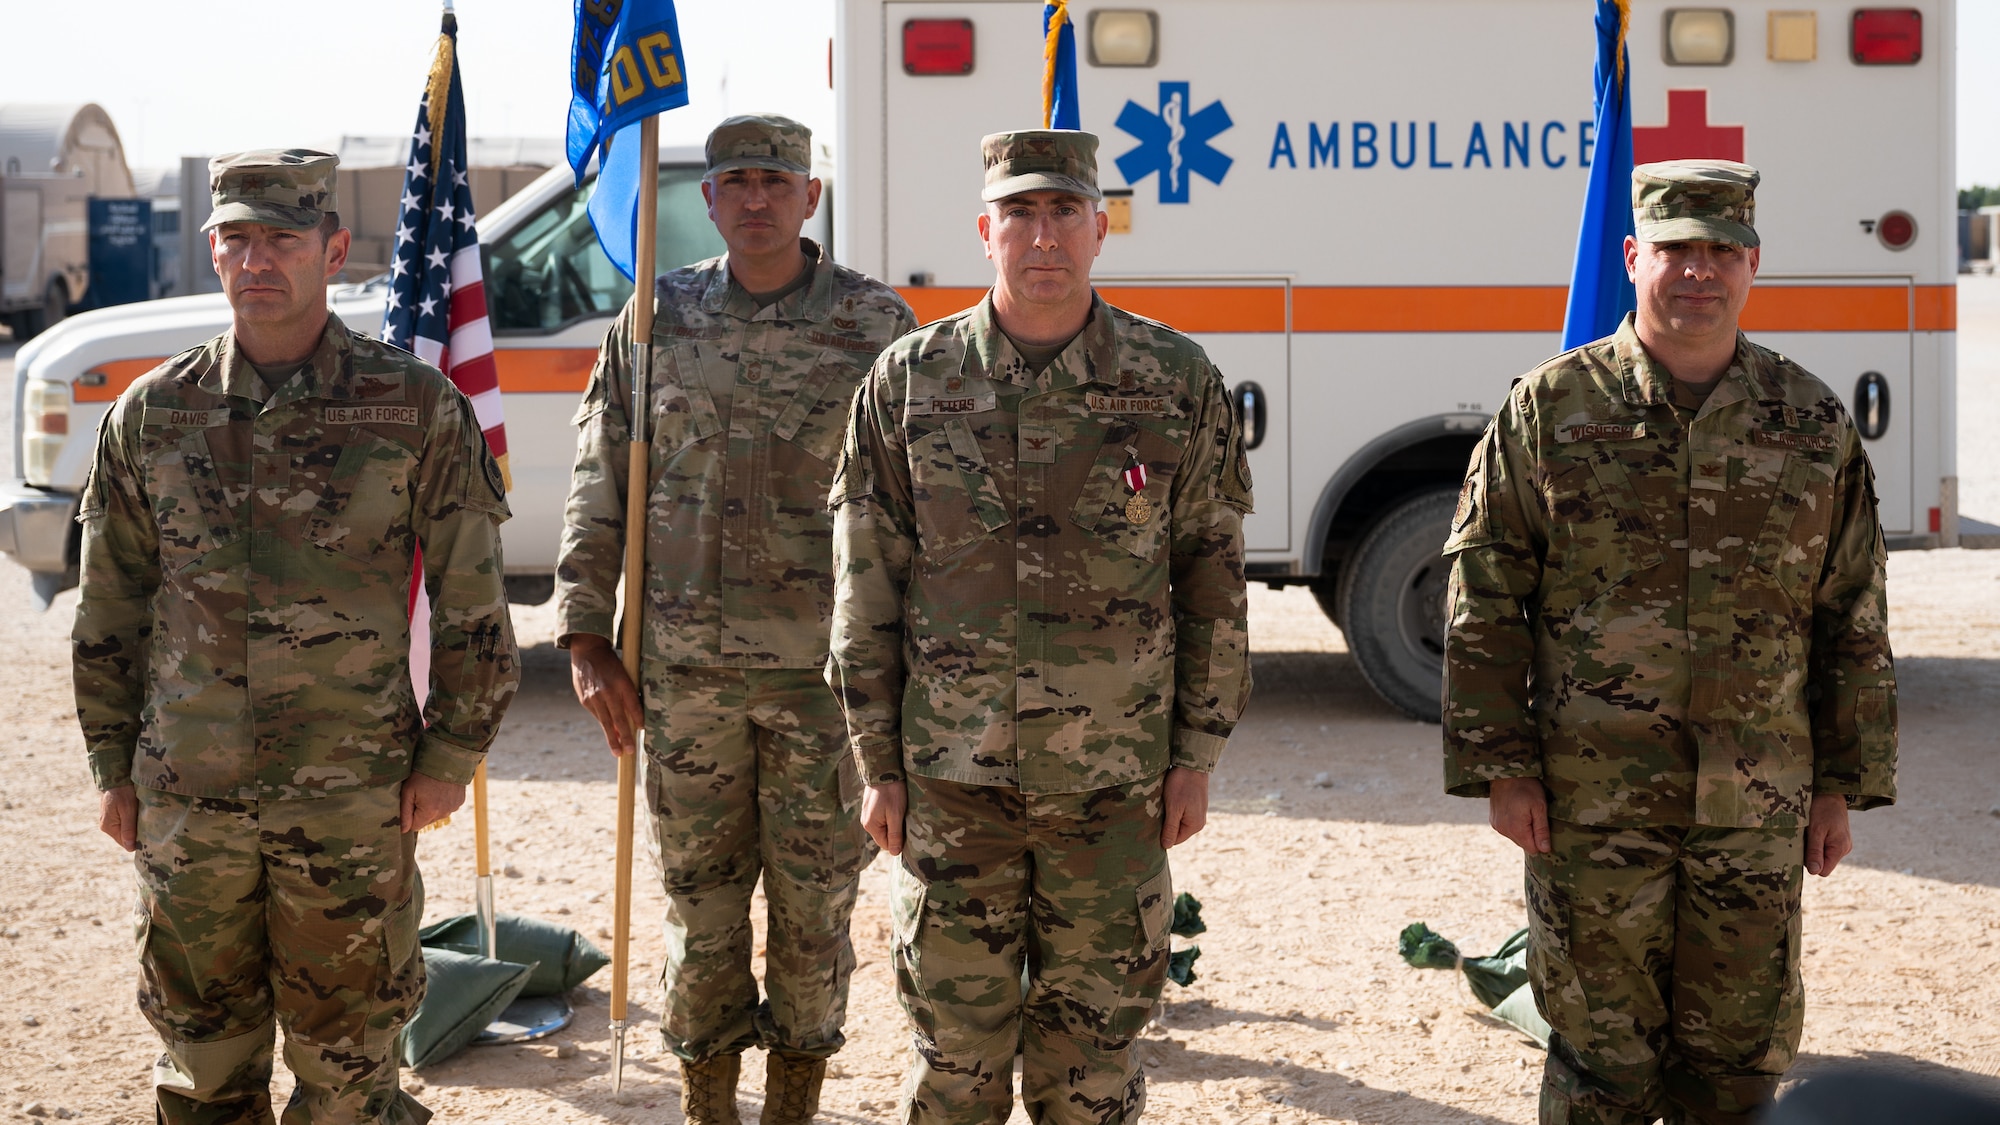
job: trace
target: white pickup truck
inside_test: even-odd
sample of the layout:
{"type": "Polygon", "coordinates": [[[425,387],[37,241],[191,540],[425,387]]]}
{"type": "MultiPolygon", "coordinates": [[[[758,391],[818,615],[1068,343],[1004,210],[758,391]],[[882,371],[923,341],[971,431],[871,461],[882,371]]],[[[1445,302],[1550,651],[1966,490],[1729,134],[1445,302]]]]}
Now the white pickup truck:
{"type": "MultiPolygon", "coordinates": [[[[480,221],[487,290],[510,449],[513,518],[503,529],[510,598],[532,603],[549,597],[574,446],[571,419],[610,319],[629,297],[631,287],[599,250],[585,210],[590,188],[575,189],[568,168],[559,166],[495,208],[480,221]]],[[[15,458],[11,480],[0,482],[0,550],[31,571],[39,606],[77,582],[79,534],[74,518],[90,466],[97,424],[117,395],[156,364],[225,330],[231,317],[225,297],[217,294],[154,301],[87,313],[68,319],[20,348],[15,363],[15,458]]],[[[663,149],[659,202],[658,262],[688,264],[723,252],[698,190],[703,160],[698,148],[663,149]]],[[[387,292],[386,275],[330,290],[328,303],[350,329],[379,332],[387,292]]],[[[824,211],[807,233],[824,239],[828,223],[824,211]]]]}

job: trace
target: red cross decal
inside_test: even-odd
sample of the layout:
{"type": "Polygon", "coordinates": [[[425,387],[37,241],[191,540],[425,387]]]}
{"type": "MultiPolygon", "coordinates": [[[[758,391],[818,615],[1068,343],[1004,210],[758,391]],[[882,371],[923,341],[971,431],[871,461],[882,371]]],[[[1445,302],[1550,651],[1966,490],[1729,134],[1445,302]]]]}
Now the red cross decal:
{"type": "Polygon", "coordinates": [[[1743,161],[1745,128],[1741,125],[1709,125],[1708,120],[1708,90],[1668,90],[1667,123],[1662,126],[1636,126],[1632,129],[1634,162],[1640,164],[1665,160],[1701,158],[1743,161]]]}

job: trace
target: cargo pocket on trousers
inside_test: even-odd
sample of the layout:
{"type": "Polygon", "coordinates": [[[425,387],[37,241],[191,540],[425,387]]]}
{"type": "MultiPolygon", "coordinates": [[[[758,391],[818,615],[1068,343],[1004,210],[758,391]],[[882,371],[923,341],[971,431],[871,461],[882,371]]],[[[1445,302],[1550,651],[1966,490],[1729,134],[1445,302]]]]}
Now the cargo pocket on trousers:
{"type": "Polygon", "coordinates": [[[842,753],[837,766],[836,777],[837,793],[842,810],[851,813],[857,810],[863,796],[863,789],[852,749],[849,748],[842,753]]]}
{"type": "Polygon", "coordinates": [[[897,980],[898,997],[916,1032],[926,1041],[936,1044],[937,1022],[922,976],[923,959],[920,943],[928,886],[898,860],[894,865],[891,882],[892,958],[897,980]]]}
{"type": "Polygon", "coordinates": [[[1171,871],[1164,863],[1159,873],[1138,885],[1134,893],[1135,925],[1134,940],[1128,957],[1113,966],[1120,976],[1120,988],[1116,1010],[1107,1013],[1104,1028],[1105,1046],[1139,1036],[1150,1019],[1165,984],[1170,952],[1173,895],[1171,871]]]}
{"type": "Polygon", "coordinates": [[[383,950],[378,987],[369,994],[374,1010],[369,1013],[365,1041],[373,1047],[389,1043],[415,1015],[421,1004],[427,984],[419,931],[423,909],[421,882],[413,879],[412,895],[385,917],[381,932],[383,950]]]}
{"type": "Polygon", "coordinates": [[[1527,966],[1538,1010],[1556,1033],[1579,1047],[1588,1049],[1593,1037],[1590,1018],[1591,1007],[1575,967],[1571,948],[1572,906],[1551,884],[1549,869],[1553,861],[1540,857],[1529,857],[1527,888],[1529,931],[1527,966]]]}
{"type": "Polygon", "coordinates": [[[1776,1004],[1773,1018],[1769,1024],[1771,1038],[1761,1061],[1755,1065],[1760,1073],[1782,1073],[1792,1065],[1802,1036],[1804,1005],[1801,964],[1803,910],[1794,908],[1787,924],[1784,951],[1784,983],[1776,1004]]]}

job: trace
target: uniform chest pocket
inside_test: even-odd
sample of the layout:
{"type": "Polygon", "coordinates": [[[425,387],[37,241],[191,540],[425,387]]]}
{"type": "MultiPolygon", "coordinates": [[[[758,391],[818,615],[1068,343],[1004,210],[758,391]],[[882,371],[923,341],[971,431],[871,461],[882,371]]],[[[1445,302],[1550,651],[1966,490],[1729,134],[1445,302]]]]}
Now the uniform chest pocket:
{"type": "Polygon", "coordinates": [[[1834,471],[1830,456],[1795,451],[1782,454],[1760,467],[1761,476],[1771,482],[1764,487],[1742,489],[1740,513],[1733,498],[1732,521],[1752,546],[1751,564],[1775,577],[1797,604],[1808,602],[1828,550],[1834,491],[1834,471]]]}
{"type": "Polygon", "coordinates": [[[842,361],[838,354],[830,351],[821,355],[811,371],[774,421],[772,432],[775,437],[792,443],[814,458],[830,466],[836,460],[844,437],[852,395],[866,371],[842,361]]]}
{"type": "Polygon", "coordinates": [[[1183,450],[1169,438],[1125,422],[1110,427],[1072,507],[1071,521],[1138,558],[1153,558],[1170,533],[1170,508],[1173,482],[1183,450]]]}
{"type": "Polygon", "coordinates": [[[146,490],[155,517],[163,568],[176,573],[215,549],[235,541],[239,535],[237,517],[228,496],[227,483],[221,478],[204,431],[197,430],[159,442],[146,456],[146,490]]]}
{"type": "Polygon", "coordinates": [[[650,388],[649,438],[656,454],[672,454],[722,432],[723,428],[705,379],[704,362],[722,362],[702,354],[704,345],[680,344],[652,347],[653,375],[650,388]]]}
{"type": "Polygon", "coordinates": [[[1540,485],[1551,525],[1564,530],[1551,536],[1543,599],[1544,612],[1560,614],[1584,607],[1637,572],[1660,565],[1665,560],[1660,543],[1626,465],[1614,449],[1595,447],[1575,452],[1566,464],[1558,462],[1540,485]]]}
{"type": "Polygon", "coordinates": [[[295,495],[317,489],[319,499],[306,518],[305,538],[321,547],[367,562],[387,552],[407,559],[413,547],[411,484],[417,459],[414,451],[400,442],[358,428],[349,434],[323,486],[317,483],[307,469],[307,480],[295,495]]]}
{"type": "Polygon", "coordinates": [[[912,487],[923,555],[935,559],[945,558],[1006,525],[1009,514],[970,422],[965,417],[952,417],[930,427],[911,427],[909,441],[912,487]]]}

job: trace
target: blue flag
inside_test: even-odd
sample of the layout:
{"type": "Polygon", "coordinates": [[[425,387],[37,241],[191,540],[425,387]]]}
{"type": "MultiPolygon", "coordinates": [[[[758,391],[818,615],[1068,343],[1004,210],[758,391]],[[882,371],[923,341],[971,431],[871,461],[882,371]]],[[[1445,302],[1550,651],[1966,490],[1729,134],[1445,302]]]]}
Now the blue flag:
{"type": "Polygon", "coordinates": [[[569,112],[566,153],[579,187],[594,155],[600,157],[600,174],[588,211],[601,245],[613,264],[629,279],[633,275],[636,256],[637,203],[640,178],[637,125],[644,118],[688,104],[688,90],[673,0],[576,0],[572,63],[572,99],[569,112]]]}
{"type": "Polygon", "coordinates": [[[1045,41],[1044,103],[1046,128],[1063,130],[1080,130],[1080,121],[1077,82],[1076,50],[1074,26],[1067,9],[1067,0],[1053,0],[1045,5],[1043,30],[1045,41]]]}
{"type": "Polygon", "coordinates": [[[604,147],[599,175],[587,207],[588,216],[602,249],[615,268],[629,280],[634,280],[636,268],[637,222],[641,181],[640,154],[640,127],[636,123],[621,131],[604,147]]]}
{"type": "Polygon", "coordinates": [[[1598,46],[1594,72],[1595,88],[1594,142],[1562,336],[1564,351],[1613,334],[1626,314],[1636,308],[1635,291],[1625,271],[1623,242],[1634,230],[1630,188],[1633,162],[1628,59],[1625,40],[1628,0],[1599,0],[1595,17],[1598,46]]]}

